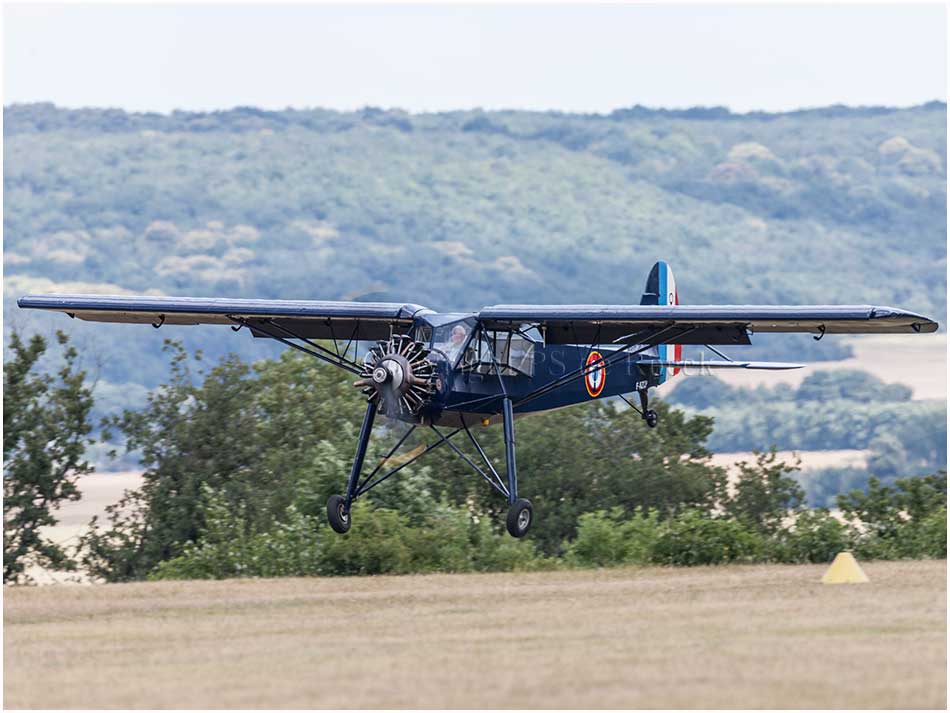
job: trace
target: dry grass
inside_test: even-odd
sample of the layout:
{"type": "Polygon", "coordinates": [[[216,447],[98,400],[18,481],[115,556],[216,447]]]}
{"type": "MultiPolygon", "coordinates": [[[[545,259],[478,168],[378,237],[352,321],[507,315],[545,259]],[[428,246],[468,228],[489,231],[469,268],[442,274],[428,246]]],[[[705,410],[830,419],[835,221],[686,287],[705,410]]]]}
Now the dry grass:
{"type": "Polygon", "coordinates": [[[758,566],[676,569],[630,569],[513,574],[201,582],[6,589],[4,607],[4,690],[6,707],[161,708],[459,707],[840,708],[945,708],[946,562],[867,563],[868,585],[822,586],[822,566],[758,566]]]}

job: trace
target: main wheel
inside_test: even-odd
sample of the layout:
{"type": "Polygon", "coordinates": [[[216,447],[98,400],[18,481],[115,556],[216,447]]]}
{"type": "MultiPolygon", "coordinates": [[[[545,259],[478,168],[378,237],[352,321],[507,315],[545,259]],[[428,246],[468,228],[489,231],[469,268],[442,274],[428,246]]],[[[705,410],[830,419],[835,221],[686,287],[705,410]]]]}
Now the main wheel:
{"type": "Polygon", "coordinates": [[[346,506],[345,499],[339,495],[332,495],[327,502],[327,515],[329,523],[332,529],[338,533],[343,534],[349,530],[351,522],[350,514],[346,506]]]}
{"type": "Polygon", "coordinates": [[[649,428],[655,428],[658,424],[658,414],[653,410],[651,409],[646,411],[644,415],[644,419],[649,428]]]}
{"type": "Polygon", "coordinates": [[[506,523],[509,534],[516,538],[521,538],[526,534],[530,527],[533,517],[533,508],[530,501],[520,497],[509,509],[506,523]]]}

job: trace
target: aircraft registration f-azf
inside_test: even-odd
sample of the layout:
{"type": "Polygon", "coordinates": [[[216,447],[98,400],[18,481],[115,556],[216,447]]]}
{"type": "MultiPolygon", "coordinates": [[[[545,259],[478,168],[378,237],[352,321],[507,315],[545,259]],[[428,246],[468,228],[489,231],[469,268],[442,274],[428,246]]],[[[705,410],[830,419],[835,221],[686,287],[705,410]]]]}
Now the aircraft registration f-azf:
{"type": "Polygon", "coordinates": [[[331,496],[326,510],[331,527],[342,534],[349,530],[351,502],[425,454],[445,443],[509,502],[507,529],[516,538],[526,534],[534,517],[530,501],[519,497],[515,453],[515,416],[618,395],[639,412],[649,428],[657,425],[657,413],[649,408],[648,393],[685,368],[792,369],[801,364],[731,360],[714,347],[725,345],[748,345],[753,332],[811,332],[818,340],[827,333],[931,333],[939,328],[935,321],[900,309],[871,306],[681,306],[671,270],[662,260],[653,266],[639,305],[496,305],[470,313],[438,313],[414,304],[350,302],[180,298],[141,296],[33,295],[17,300],[20,307],[64,312],[88,321],[180,325],[217,324],[250,331],[254,337],[271,338],[352,373],[368,401],[345,494],[331,496]],[[377,412],[412,425],[371,472],[362,476],[364,459],[377,412]],[[501,476],[474,436],[473,426],[502,422],[506,454],[505,479],[501,476]],[[379,473],[417,427],[429,429],[436,439],[394,468],[379,473]],[[682,359],[682,345],[706,345],[723,360],[693,361],[682,359]],[[461,433],[471,441],[485,467],[478,464],[451,441],[461,433]],[[359,342],[376,342],[360,361],[355,354],[359,342]],[[626,398],[635,392],[639,398],[639,408],[626,398]]]}

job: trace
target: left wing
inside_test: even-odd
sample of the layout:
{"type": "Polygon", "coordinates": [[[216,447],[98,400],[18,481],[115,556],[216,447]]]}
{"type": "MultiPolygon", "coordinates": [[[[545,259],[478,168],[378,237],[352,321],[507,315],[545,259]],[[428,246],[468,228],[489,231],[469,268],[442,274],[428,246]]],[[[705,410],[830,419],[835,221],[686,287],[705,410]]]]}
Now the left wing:
{"type": "Polygon", "coordinates": [[[547,343],[569,343],[620,344],[653,343],[648,335],[664,328],[662,335],[654,337],[660,342],[682,344],[749,344],[749,334],[759,332],[796,332],[818,334],[911,333],[936,331],[939,325],[929,318],[896,308],[866,305],[839,306],[693,305],[499,305],[483,308],[477,316],[488,328],[529,323],[543,326],[547,343]]]}
{"type": "Polygon", "coordinates": [[[18,307],[63,312],[72,317],[90,321],[123,323],[192,325],[205,324],[230,325],[247,324],[257,336],[270,336],[254,326],[290,330],[295,336],[310,339],[371,340],[387,338],[391,331],[402,332],[407,331],[415,315],[430,311],[417,304],[270,300],[173,297],[52,294],[24,296],[17,301],[18,307]]]}

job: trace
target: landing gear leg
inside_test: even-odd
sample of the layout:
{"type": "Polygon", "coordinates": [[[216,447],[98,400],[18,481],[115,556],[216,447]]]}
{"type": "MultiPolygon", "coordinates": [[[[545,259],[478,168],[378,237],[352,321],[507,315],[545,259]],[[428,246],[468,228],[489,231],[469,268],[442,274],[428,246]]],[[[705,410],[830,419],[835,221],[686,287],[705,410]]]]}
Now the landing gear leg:
{"type": "Polygon", "coordinates": [[[523,498],[518,498],[513,413],[512,401],[508,398],[504,398],[503,403],[504,436],[506,455],[506,468],[507,472],[509,509],[506,522],[508,532],[514,537],[519,538],[524,536],[530,527],[533,517],[533,509],[530,501],[523,498]]]}
{"type": "Polygon", "coordinates": [[[356,453],[349,478],[345,497],[334,495],[330,497],[327,506],[327,512],[329,523],[335,531],[342,534],[347,532],[351,526],[350,510],[356,491],[374,421],[377,408],[374,401],[369,401],[367,405],[359,436],[356,453]]]}
{"type": "Polygon", "coordinates": [[[658,423],[658,415],[656,411],[648,408],[648,392],[645,388],[644,390],[637,391],[640,399],[642,416],[648,427],[655,428],[658,423]]]}

